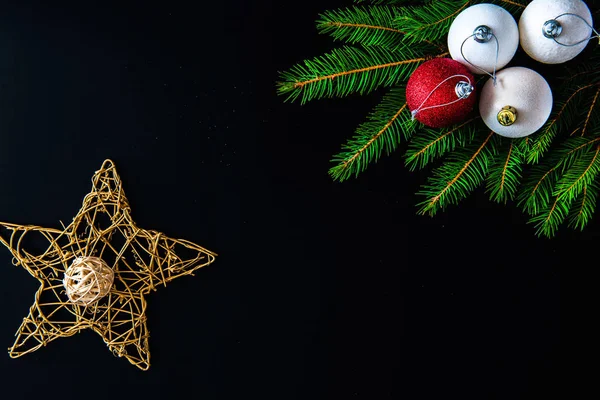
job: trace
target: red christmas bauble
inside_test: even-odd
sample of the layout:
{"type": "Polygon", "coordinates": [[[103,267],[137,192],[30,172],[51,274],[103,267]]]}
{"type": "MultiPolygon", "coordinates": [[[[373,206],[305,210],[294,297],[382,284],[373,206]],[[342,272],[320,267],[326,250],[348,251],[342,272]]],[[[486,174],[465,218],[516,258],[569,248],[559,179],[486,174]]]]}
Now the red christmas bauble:
{"type": "Polygon", "coordinates": [[[454,124],[465,119],[472,110],[477,99],[474,91],[475,79],[468,69],[462,64],[449,58],[435,58],[420,65],[409,78],[406,89],[406,98],[409,109],[415,114],[415,119],[430,127],[438,128],[454,124]],[[469,82],[473,90],[466,98],[460,98],[456,91],[458,82],[469,82]],[[454,77],[452,75],[463,75],[454,77]]]}

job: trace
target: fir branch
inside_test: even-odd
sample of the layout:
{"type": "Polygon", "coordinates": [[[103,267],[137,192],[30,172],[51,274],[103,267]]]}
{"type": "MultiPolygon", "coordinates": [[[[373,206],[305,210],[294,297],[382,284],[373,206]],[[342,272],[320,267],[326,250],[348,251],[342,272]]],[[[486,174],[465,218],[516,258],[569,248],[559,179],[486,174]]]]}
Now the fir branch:
{"type": "Polygon", "coordinates": [[[559,226],[568,216],[571,205],[587,186],[591,184],[600,171],[600,146],[596,146],[595,151],[589,151],[583,156],[574,162],[571,168],[567,170],[557,183],[554,193],[555,199],[552,205],[544,209],[537,215],[530,219],[530,223],[535,223],[537,235],[551,237],[555,235],[559,226]]]}
{"type": "Polygon", "coordinates": [[[583,189],[578,198],[574,201],[574,205],[571,209],[568,218],[569,218],[568,225],[569,227],[582,230],[587,225],[594,213],[598,197],[598,186],[596,182],[591,182],[590,184],[584,185],[583,189]]]}
{"type": "Polygon", "coordinates": [[[581,130],[581,136],[584,136],[587,130],[591,115],[594,110],[598,97],[600,93],[600,86],[596,91],[596,92],[593,98],[589,107],[589,110],[587,114],[584,122],[583,127],[581,130]]]}
{"type": "MultiPolygon", "coordinates": [[[[282,81],[278,82],[278,94],[287,96],[286,100],[296,100],[300,98],[302,104],[314,99],[326,97],[342,97],[353,93],[366,94],[382,86],[392,86],[403,80],[407,79],[419,64],[431,58],[405,47],[400,52],[393,52],[383,48],[375,47],[358,48],[346,46],[311,60],[305,60],[303,64],[298,64],[286,72],[280,74],[282,81]]],[[[438,56],[445,56],[447,53],[438,56]]]]}
{"type": "Polygon", "coordinates": [[[317,21],[317,28],[321,34],[329,34],[336,40],[342,40],[352,44],[361,44],[365,46],[379,46],[392,49],[396,49],[401,41],[403,33],[394,27],[393,22],[398,14],[397,8],[384,7],[378,6],[372,6],[367,8],[360,7],[356,7],[340,10],[335,10],[327,11],[320,15],[317,21]]]}
{"type": "Polygon", "coordinates": [[[387,155],[395,150],[402,138],[408,139],[418,124],[412,119],[405,100],[405,87],[396,87],[391,90],[369,116],[368,121],[359,126],[354,137],[345,144],[341,153],[335,156],[333,160],[337,165],[331,168],[329,172],[334,180],[343,181],[364,171],[371,162],[376,162],[384,151],[387,155]]]}
{"type": "Polygon", "coordinates": [[[483,3],[489,3],[497,5],[503,8],[507,11],[513,15],[517,22],[520,14],[525,9],[526,5],[518,1],[514,0],[471,0],[469,5],[473,5],[483,3]]]}
{"type": "Polygon", "coordinates": [[[530,171],[529,179],[524,183],[523,188],[519,196],[519,203],[528,214],[533,215],[539,214],[543,209],[548,207],[552,196],[555,185],[557,183],[560,173],[568,169],[584,154],[588,151],[590,147],[600,141],[600,137],[591,138],[585,138],[577,137],[566,140],[563,144],[561,148],[554,152],[544,164],[536,166],[530,171]]]}
{"type": "Polygon", "coordinates": [[[369,3],[375,5],[399,5],[407,3],[414,2],[414,0],[354,0],[356,4],[357,2],[358,4],[363,3],[369,3]]]}
{"type": "Polygon", "coordinates": [[[496,139],[497,135],[492,131],[479,143],[459,149],[450,154],[448,160],[440,167],[433,172],[433,176],[428,180],[428,184],[423,186],[419,194],[428,198],[417,205],[421,207],[418,214],[428,214],[433,216],[437,211],[442,210],[448,205],[457,203],[464,198],[484,181],[490,165],[494,160],[494,146],[490,143],[496,139]]]}
{"type": "Polygon", "coordinates": [[[450,127],[438,129],[425,129],[417,135],[413,137],[408,146],[405,163],[411,171],[423,168],[434,160],[453,150],[458,146],[463,147],[468,144],[473,140],[476,130],[473,121],[480,119],[480,117],[474,117],[461,124],[450,127]]]}
{"type": "MultiPolygon", "coordinates": [[[[560,77],[561,81],[563,82],[561,90],[562,89],[575,85],[588,84],[600,84],[600,68],[597,67],[600,65],[600,51],[596,51],[589,56],[589,58],[571,67],[571,66],[564,68],[564,75],[560,77]]],[[[598,10],[600,13],[600,8],[598,10]]]]}
{"type": "MultiPolygon", "coordinates": [[[[397,50],[403,46],[402,40],[405,32],[394,27],[394,20],[401,15],[401,10],[396,7],[371,6],[366,8],[362,7],[355,7],[344,9],[327,11],[320,15],[317,21],[317,28],[321,34],[328,34],[336,40],[340,40],[352,44],[360,44],[364,46],[378,46],[387,48],[391,50],[397,50]]],[[[426,40],[424,42],[442,51],[443,47],[426,40]]]]}
{"type": "Polygon", "coordinates": [[[522,157],[522,162],[526,164],[526,158],[530,151],[532,142],[530,140],[530,136],[525,136],[527,137],[516,138],[512,139],[512,143],[516,146],[522,157]]]}
{"type": "MultiPolygon", "coordinates": [[[[550,200],[553,187],[557,179],[557,174],[556,172],[560,166],[560,163],[543,172],[541,176],[534,183],[532,188],[526,186],[526,190],[522,191],[519,197],[519,202],[523,207],[524,211],[531,215],[535,215],[539,213],[542,208],[546,207],[550,200]]],[[[538,176],[540,168],[535,168],[538,170],[532,170],[532,175],[538,176]]]]}
{"type": "Polygon", "coordinates": [[[574,162],[572,167],[567,170],[557,183],[555,190],[553,194],[558,197],[566,197],[573,199],[578,196],[584,186],[590,183],[600,170],[600,159],[598,155],[600,151],[600,146],[596,146],[595,152],[589,151],[583,156],[574,162]],[[589,156],[592,152],[594,156],[589,156]],[[589,162],[587,158],[591,158],[589,162]]]}
{"type": "Polygon", "coordinates": [[[516,1],[510,0],[498,0],[498,2],[511,5],[519,8],[523,8],[523,9],[527,6],[516,1]]]}
{"type": "Polygon", "coordinates": [[[414,44],[418,42],[440,40],[445,38],[454,19],[458,14],[470,5],[470,1],[466,0],[438,0],[426,5],[415,7],[404,7],[405,12],[396,19],[396,27],[405,33],[404,41],[410,44],[414,44]]]}
{"type": "Polygon", "coordinates": [[[528,141],[530,145],[527,157],[527,163],[532,164],[538,163],[544,154],[549,148],[554,138],[559,130],[564,129],[573,124],[575,116],[580,115],[579,101],[585,90],[595,86],[594,84],[589,84],[569,91],[572,92],[565,102],[556,101],[555,106],[558,110],[553,113],[552,117],[547,121],[542,129],[532,140],[528,141]]]}
{"type": "Polygon", "coordinates": [[[528,150],[526,160],[528,164],[535,164],[539,162],[552,143],[558,131],[556,123],[559,119],[559,115],[546,122],[541,132],[533,138],[527,137],[528,150]]]}
{"type": "Polygon", "coordinates": [[[509,145],[502,150],[498,158],[498,162],[491,168],[491,172],[487,178],[487,190],[490,195],[490,200],[500,203],[505,203],[515,197],[521,176],[523,158],[518,145],[514,140],[510,140],[509,145]]]}
{"type": "Polygon", "coordinates": [[[530,219],[529,223],[535,224],[536,234],[538,237],[543,235],[547,237],[551,237],[555,235],[558,228],[567,217],[571,206],[572,200],[565,198],[556,198],[552,206],[544,210],[539,214],[530,219]]]}

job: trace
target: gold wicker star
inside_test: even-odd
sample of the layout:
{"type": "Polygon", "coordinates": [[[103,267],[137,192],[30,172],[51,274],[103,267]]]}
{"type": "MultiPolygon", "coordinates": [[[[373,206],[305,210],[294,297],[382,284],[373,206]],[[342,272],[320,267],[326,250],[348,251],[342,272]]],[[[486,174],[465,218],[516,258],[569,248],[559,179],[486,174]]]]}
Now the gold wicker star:
{"type": "Polygon", "coordinates": [[[87,327],[100,335],[113,353],[143,370],[150,368],[149,335],[146,323],[146,294],[180,276],[192,275],[194,271],[213,262],[216,254],[186,240],[172,239],[157,231],[141,229],[133,222],[129,204],[124,194],[119,176],[112,161],[106,160],[92,178],[92,191],[85,196],[82,208],[67,227],[61,230],[0,222],[0,242],[10,249],[13,256],[13,264],[22,266],[42,284],[35,295],[35,301],[16,334],[16,340],[8,354],[14,358],[30,353],[58,338],[71,336],[87,327]],[[43,247],[38,251],[32,250],[41,243],[43,247]]]}

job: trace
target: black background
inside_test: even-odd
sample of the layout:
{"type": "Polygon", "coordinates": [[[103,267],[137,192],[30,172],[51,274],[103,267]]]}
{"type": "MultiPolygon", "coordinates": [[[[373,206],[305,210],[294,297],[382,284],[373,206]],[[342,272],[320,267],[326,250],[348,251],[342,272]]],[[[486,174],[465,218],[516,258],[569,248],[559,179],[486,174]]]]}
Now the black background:
{"type": "MultiPolygon", "coordinates": [[[[383,94],[318,101],[303,106],[284,103],[274,90],[279,71],[333,48],[337,44],[316,32],[314,22],[319,12],[351,4],[342,0],[305,2],[224,0],[213,2],[39,2],[24,0],[0,4],[0,221],[56,227],[73,218],[90,186],[90,178],[106,158],[115,160],[138,225],[197,242],[219,254],[215,263],[148,296],[152,365],[148,372],[139,371],[125,360],[113,357],[96,333],[83,332],[18,359],[0,356],[0,379],[5,392],[28,398],[36,394],[64,391],[79,382],[106,398],[156,394],[207,399],[276,398],[524,399],[549,397],[559,389],[563,369],[560,325],[565,315],[593,313],[593,242],[598,236],[598,220],[582,233],[562,229],[554,240],[537,239],[525,216],[513,205],[492,205],[483,191],[434,218],[416,216],[416,190],[427,174],[408,173],[399,152],[381,160],[360,177],[342,184],[332,182],[327,174],[331,158],[383,94]],[[568,286],[580,293],[565,302],[562,294],[568,286]]],[[[0,343],[9,347],[38,285],[24,270],[12,266],[7,249],[0,251],[0,343]]],[[[571,331],[589,331],[589,316],[570,323],[571,331]]]]}

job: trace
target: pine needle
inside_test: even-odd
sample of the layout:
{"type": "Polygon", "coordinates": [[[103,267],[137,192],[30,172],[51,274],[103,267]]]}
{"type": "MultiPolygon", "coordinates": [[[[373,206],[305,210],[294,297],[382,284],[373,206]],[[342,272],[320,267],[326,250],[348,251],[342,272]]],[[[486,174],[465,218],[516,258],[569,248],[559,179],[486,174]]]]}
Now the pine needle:
{"type": "Polygon", "coordinates": [[[338,165],[330,169],[330,174],[335,180],[343,181],[364,171],[370,163],[377,161],[384,151],[387,155],[395,150],[402,139],[408,139],[416,128],[417,122],[413,121],[405,101],[405,87],[396,87],[389,92],[371,114],[366,122],[359,126],[354,137],[343,146],[343,151],[331,160],[338,165]]]}
{"type": "Polygon", "coordinates": [[[493,1],[481,0],[483,1],[478,1],[478,3],[490,2],[501,6],[509,11],[514,13],[518,11],[522,11],[526,6],[526,5],[519,1],[513,0],[491,0],[493,1]]]}
{"type": "Polygon", "coordinates": [[[431,58],[405,47],[401,51],[395,52],[380,47],[367,47],[359,48],[346,46],[311,60],[307,60],[280,74],[282,81],[278,82],[278,93],[287,96],[286,100],[295,100],[300,99],[302,104],[314,99],[326,97],[343,97],[353,93],[365,94],[383,86],[389,87],[407,79],[417,66],[431,58]]]}
{"type": "Polygon", "coordinates": [[[387,48],[392,50],[396,50],[403,45],[401,41],[404,33],[394,27],[394,20],[399,14],[399,8],[376,6],[366,8],[362,7],[355,7],[344,9],[327,11],[321,14],[317,22],[317,28],[321,34],[329,34],[336,40],[344,41],[351,44],[360,44],[366,46],[378,46],[387,48]]]}
{"type": "MultiPolygon", "coordinates": [[[[588,151],[573,163],[572,167],[568,169],[558,181],[553,193],[554,201],[550,206],[545,208],[537,215],[531,218],[530,222],[535,224],[537,236],[542,236],[553,237],[561,223],[566,219],[572,204],[588,186],[592,184],[594,180],[600,171],[600,146],[595,146],[594,151],[588,151]]],[[[590,207],[580,207],[581,212],[588,212],[590,207]]]]}
{"type": "Polygon", "coordinates": [[[409,143],[406,155],[406,164],[410,170],[422,169],[436,159],[453,150],[457,147],[463,147],[468,144],[473,140],[476,130],[476,124],[472,122],[480,119],[480,117],[475,117],[454,126],[437,129],[426,128],[419,132],[409,143]]]}
{"type": "MultiPolygon", "coordinates": [[[[413,2],[415,0],[354,0],[357,4],[364,3],[369,3],[375,5],[401,5],[407,3],[413,2]]],[[[423,0],[426,1],[431,1],[429,0],[423,0]]]]}
{"type": "Polygon", "coordinates": [[[561,174],[568,170],[585,154],[590,151],[591,146],[599,144],[600,137],[588,138],[575,137],[567,139],[543,164],[534,166],[530,171],[529,176],[519,194],[519,203],[523,208],[523,210],[531,215],[536,215],[548,208],[554,191],[554,188],[561,174]]]}
{"type": "Polygon", "coordinates": [[[593,216],[598,198],[599,191],[597,182],[594,181],[584,186],[582,191],[573,203],[573,205],[569,213],[568,220],[568,226],[574,229],[583,230],[593,216]]]}
{"type": "Polygon", "coordinates": [[[569,127],[574,127],[579,120],[583,113],[581,105],[583,97],[587,90],[595,86],[593,83],[569,90],[562,96],[569,96],[563,101],[558,99],[555,101],[554,110],[549,119],[539,133],[535,134],[530,141],[530,147],[527,156],[527,163],[534,164],[539,162],[552,143],[558,131],[562,131],[569,127]]]}
{"type": "Polygon", "coordinates": [[[418,194],[428,199],[418,204],[420,207],[419,214],[428,214],[433,216],[437,211],[445,209],[449,204],[456,204],[479,186],[484,180],[488,172],[489,167],[494,161],[494,146],[490,143],[498,138],[493,131],[486,136],[482,136],[471,145],[457,150],[450,154],[447,161],[433,172],[433,176],[429,178],[428,182],[418,194]]]}
{"type": "Polygon", "coordinates": [[[600,108],[597,101],[600,94],[600,87],[598,87],[591,101],[588,106],[588,112],[585,118],[581,132],[580,136],[585,136],[585,135],[590,127],[593,128],[594,126],[594,122],[599,120],[599,118],[591,118],[592,114],[596,111],[597,113],[600,108]]]}
{"type": "Polygon", "coordinates": [[[406,33],[405,34],[404,42],[411,44],[427,41],[435,41],[444,39],[446,37],[450,27],[456,16],[470,5],[470,1],[460,0],[438,0],[426,5],[414,7],[403,7],[404,13],[396,19],[396,27],[406,33]]]}
{"type": "Polygon", "coordinates": [[[499,203],[505,203],[509,200],[513,200],[517,192],[521,177],[523,158],[518,145],[515,140],[510,140],[504,145],[502,150],[500,150],[497,162],[491,169],[491,171],[487,178],[487,190],[490,196],[490,200],[499,203]]]}

